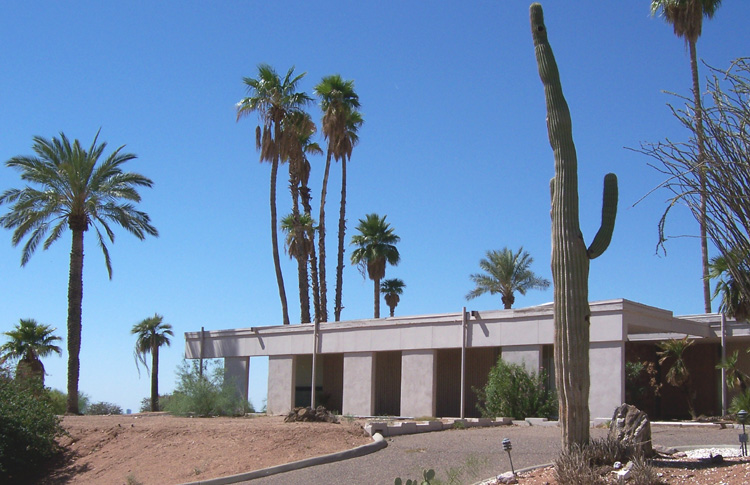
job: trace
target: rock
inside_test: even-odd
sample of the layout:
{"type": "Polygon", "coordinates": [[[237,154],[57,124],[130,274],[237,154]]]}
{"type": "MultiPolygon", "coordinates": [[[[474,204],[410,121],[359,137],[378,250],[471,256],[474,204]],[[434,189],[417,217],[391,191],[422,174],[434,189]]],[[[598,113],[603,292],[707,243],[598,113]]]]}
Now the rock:
{"type": "Polygon", "coordinates": [[[634,406],[627,404],[623,404],[615,410],[609,429],[608,438],[631,444],[642,451],[645,457],[652,457],[654,454],[652,446],[650,422],[647,415],[634,406]]]}
{"type": "Polygon", "coordinates": [[[514,484],[518,483],[518,481],[514,473],[512,472],[507,472],[497,476],[497,483],[500,484],[514,484]]]}
{"type": "Polygon", "coordinates": [[[298,407],[289,412],[284,419],[284,422],[321,422],[338,423],[336,416],[322,406],[319,406],[314,409],[310,407],[298,407]]]}

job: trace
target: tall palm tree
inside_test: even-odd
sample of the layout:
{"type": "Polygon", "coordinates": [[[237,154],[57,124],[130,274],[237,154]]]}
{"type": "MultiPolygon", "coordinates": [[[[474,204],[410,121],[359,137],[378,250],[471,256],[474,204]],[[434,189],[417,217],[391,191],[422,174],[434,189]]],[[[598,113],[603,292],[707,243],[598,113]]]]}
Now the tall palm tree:
{"type": "Polygon", "coordinates": [[[71,143],[62,132],[59,138],[47,139],[34,136],[33,149],[37,156],[18,156],[7,161],[6,165],[21,171],[21,179],[40,188],[7,189],[0,197],[0,205],[6,203],[13,204],[8,213],[0,217],[0,226],[14,230],[12,241],[14,247],[28,237],[22,251],[21,266],[25,265],[45,237],[43,248],[48,249],[69,228],[72,233],[68,291],[67,344],[68,352],[67,413],[78,414],[78,383],[80,366],[81,326],[82,317],[84,235],[92,226],[95,230],[98,243],[102,250],[110,280],[113,274],[110,257],[104,235],[113,243],[115,235],[109,224],[115,223],[143,241],[147,235],[159,236],[146,213],[136,210],[134,203],[140,202],[139,187],[152,187],[153,181],[139,174],[123,171],[122,164],[136,158],[134,154],[122,153],[123,145],[99,163],[107,143],[97,144],[98,133],[88,150],[82,147],[78,139],[71,143]]]}
{"type": "Polygon", "coordinates": [[[149,370],[146,355],[150,353],[152,357],[152,362],[150,371],[151,377],[151,411],[155,412],[159,411],[158,375],[159,361],[159,349],[163,346],[168,346],[171,344],[169,337],[174,336],[171,325],[167,323],[163,323],[163,316],[155,313],[153,317],[149,317],[134,325],[130,333],[137,336],[135,348],[136,362],[137,368],[139,362],[143,364],[148,373],[149,370]]]}
{"type": "Polygon", "coordinates": [[[656,345],[662,350],[656,352],[659,357],[658,363],[662,365],[669,360],[673,361],[665,376],[666,381],[671,385],[680,388],[684,390],[686,394],[689,412],[693,418],[697,417],[694,407],[690,373],[685,360],[685,351],[694,344],[694,340],[689,340],[687,336],[681,339],[671,339],[660,342],[656,345]]]}
{"type": "MultiPolygon", "coordinates": [[[[327,307],[327,287],[325,262],[326,258],[325,239],[326,234],[325,217],[325,209],[328,179],[330,170],[331,159],[342,160],[346,154],[351,155],[351,147],[347,150],[347,139],[351,127],[349,123],[351,112],[360,107],[358,96],[354,90],[354,83],[343,79],[339,74],[324,77],[314,90],[320,101],[321,108],[323,112],[322,129],[325,138],[328,142],[321,195],[318,231],[319,231],[319,266],[321,309],[322,317],[325,322],[328,318],[327,307]]],[[[343,262],[343,232],[339,232],[339,239],[341,259],[338,260],[343,262]]],[[[345,200],[345,170],[342,174],[342,200],[345,200]]],[[[334,310],[340,312],[340,301],[334,310]]]]}
{"type": "Polygon", "coordinates": [[[55,353],[61,355],[62,349],[53,343],[62,339],[52,334],[56,329],[38,323],[33,319],[20,319],[19,323],[13,330],[2,333],[10,339],[0,347],[0,364],[9,359],[19,359],[16,370],[16,378],[20,380],[38,379],[43,387],[45,374],[44,366],[40,359],[55,353]]]}
{"type": "MultiPolygon", "coordinates": [[[[651,0],[651,14],[655,15],[660,12],[666,21],[673,26],[675,35],[679,38],[684,38],[685,42],[689,49],[694,105],[695,129],[698,148],[698,164],[705,163],[704,148],[703,115],[701,100],[696,49],[696,43],[702,32],[703,17],[711,19],[721,4],[721,0],[651,0]]],[[[710,284],[708,276],[709,271],[708,246],[706,227],[706,192],[705,169],[702,168],[699,173],[701,190],[700,211],[699,218],[705,313],[711,313],[711,297],[710,284]]]]}
{"type": "Polygon", "coordinates": [[[386,220],[386,216],[381,217],[375,213],[366,215],[365,219],[359,219],[359,223],[356,229],[359,233],[352,236],[351,244],[357,246],[351,255],[351,262],[359,267],[364,278],[365,274],[374,282],[374,318],[380,318],[380,280],[385,276],[386,264],[397,265],[400,260],[399,252],[395,245],[400,241],[400,237],[395,234],[394,230],[386,220]]]}
{"type": "MultiPolygon", "coordinates": [[[[320,146],[311,140],[317,129],[309,114],[303,111],[292,111],[284,120],[284,131],[287,135],[283,136],[285,148],[283,151],[288,159],[289,173],[289,185],[292,198],[292,213],[285,229],[295,231],[293,238],[299,240],[303,238],[305,229],[300,222],[301,215],[299,208],[300,196],[309,198],[309,189],[308,185],[310,171],[309,154],[322,154],[320,146]]],[[[309,250],[302,252],[295,252],[298,266],[298,282],[301,314],[300,323],[310,323],[309,289],[307,264],[314,247],[309,250]]],[[[317,282],[317,268],[313,268],[313,292],[319,292],[317,282]]],[[[319,294],[314,296],[316,316],[319,312],[319,294]]],[[[305,209],[307,220],[312,220],[309,210],[305,209]]],[[[281,227],[284,229],[284,220],[281,227]]]]}
{"type": "Polygon", "coordinates": [[[510,309],[515,301],[515,292],[525,295],[528,290],[535,289],[547,289],[550,285],[549,280],[538,276],[530,269],[533,259],[521,246],[516,253],[506,247],[499,251],[493,250],[487,251],[486,258],[482,258],[479,263],[480,267],[486,273],[469,275],[471,279],[477,286],[466,295],[466,299],[470,300],[486,293],[501,295],[505,309],[510,309]]]}
{"type": "Polygon", "coordinates": [[[276,199],[276,188],[278,167],[281,159],[285,159],[282,126],[284,118],[291,112],[300,110],[312,100],[304,92],[297,92],[297,85],[306,72],[293,77],[294,67],[290,68],[282,79],[272,67],[262,63],[258,67],[258,78],[244,77],[243,81],[249,94],[237,103],[237,120],[254,112],[258,113],[261,123],[256,128],[256,147],[260,152],[260,162],[271,162],[270,201],[272,250],[277,282],[282,309],[282,324],[289,324],[287,301],[281,269],[278,245],[276,199]]]}
{"type": "Polygon", "coordinates": [[[339,150],[341,154],[341,169],[342,173],[340,207],[338,231],[338,249],[337,253],[338,259],[337,264],[335,294],[334,311],[334,321],[340,321],[342,306],[343,277],[344,261],[344,242],[346,227],[345,209],[346,205],[347,169],[347,162],[351,157],[352,152],[359,140],[358,131],[364,121],[359,111],[350,111],[346,125],[346,134],[340,141],[339,150]]]}
{"type": "MultiPolygon", "coordinates": [[[[742,255],[737,251],[731,251],[729,259],[724,255],[720,255],[712,258],[709,264],[709,278],[718,280],[714,290],[713,297],[721,296],[719,307],[719,311],[738,321],[747,320],[750,315],[750,302],[744,296],[740,286],[731,274],[729,266],[731,261],[736,264],[743,266],[742,255]]],[[[747,268],[746,263],[743,270],[747,268]]]]}
{"type": "Polygon", "coordinates": [[[397,306],[400,300],[400,295],[403,294],[403,290],[406,286],[402,280],[398,278],[391,279],[382,280],[380,287],[380,291],[384,294],[384,298],[390,310],[390,316],[393,317],[397,306]]]}

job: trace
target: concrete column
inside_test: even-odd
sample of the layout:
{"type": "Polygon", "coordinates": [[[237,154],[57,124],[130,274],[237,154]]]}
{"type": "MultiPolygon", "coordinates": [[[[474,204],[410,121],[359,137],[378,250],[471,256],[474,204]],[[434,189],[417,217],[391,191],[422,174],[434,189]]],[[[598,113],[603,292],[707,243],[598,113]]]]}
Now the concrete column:
{"type": "Polygon", "coordinates": [[[590,363],[590,383],[589,406],[591,419],[600,418],[611,419],[615,409],[625,401],[625,353],[624,342],[616,341],[614,342],[591,342],[589,351],[590,363]]]}
{"type": "Polygon", "coordinates": [[[437,358],[435,350],[403,350],[402,355],[401,396],[401,415],[411,417],[436,416],[436,372],[437,358]]]}
{"type": "Polygon", "coordinates": [[[501,350],[501,357],[506,362],[524,366],[528,372],[538,373],[542,363],[542,347],[539,345],[520,345],[518,346],[503,346],[501,350]]]}
{"type": "Polygon", "coordinates": [[[247,401],[248,397],[249,365],[249,357],[224,357],[224,380],[232,383],[236,390],[236,395],[241,399],[247,401]]]}
{"type": "Polygon", "coordinates": [[[351,353],[344,353],[343,360],[343,382],[342,413],[346,415],[363,416],[372,416],[374,412],[374,395],[375,375],[374,352],[355,352],[351,353]]]}
{"type": "Polygon", "coordinates": [[[294,364],[294,356],[288,355],[282,356],[269,356],[267,404],[267,413],[270,415],[279,415],[288,413],[293,408],[294,402],[295,381],[294,364]]]}

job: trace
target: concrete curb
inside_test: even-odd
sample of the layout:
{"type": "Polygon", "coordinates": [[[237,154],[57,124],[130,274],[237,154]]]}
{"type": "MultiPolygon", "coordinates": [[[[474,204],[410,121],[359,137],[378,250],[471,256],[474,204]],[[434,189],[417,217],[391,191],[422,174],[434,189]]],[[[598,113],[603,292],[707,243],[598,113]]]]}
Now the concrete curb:
{"type": "Polygon", "coordinates": [[[375,433],[372,437],[374,442],[344,451],[301,460],[289,463],[245,473],[224,477],[186,483],[181,485],[221,485],[241,482],[317,465],[329,463],[362,456],[366,455],[387,447],[387,443],[381,434],[375,433]]]}

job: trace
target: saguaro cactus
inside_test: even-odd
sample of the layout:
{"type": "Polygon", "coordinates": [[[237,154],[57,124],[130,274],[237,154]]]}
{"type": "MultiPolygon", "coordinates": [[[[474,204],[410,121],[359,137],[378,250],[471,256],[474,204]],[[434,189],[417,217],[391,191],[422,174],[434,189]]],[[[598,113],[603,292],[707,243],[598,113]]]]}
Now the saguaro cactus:
{"type": "Polygon", "coordinates": [[[586,444],[589,439],[589,414],[588,403],[590,382],[589,371],[589,339],[590,309],[588,303],[588,283],[589,261],[601,255],[609,245],[615,222],[617,201],[617,180],[614,174],[605,175],[601,226],[591,245],[587,249],[579,226],[578,205],[577,159],[573,141],[570,114],[562,91],[557,65],[549,43],[541,5],[535,3],[530,6],[531,27],[539,73],[545,91],[548,133],[555,160],[555,176],[551,182],[552,254],[552,270],[554,290],[554,312],[555,330],[554,353],[556,383],[559,399],[559,408],[563,450],[568,450],[572,444],[586,444]]]}

